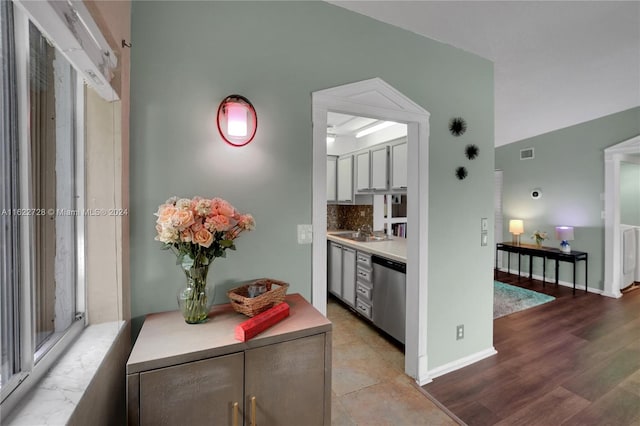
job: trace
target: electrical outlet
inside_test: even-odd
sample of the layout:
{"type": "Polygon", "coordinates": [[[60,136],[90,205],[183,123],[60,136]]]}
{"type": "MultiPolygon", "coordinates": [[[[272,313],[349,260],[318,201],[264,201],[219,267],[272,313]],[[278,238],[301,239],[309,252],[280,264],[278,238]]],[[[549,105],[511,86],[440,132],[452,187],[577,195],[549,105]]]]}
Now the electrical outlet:
{"type": "Polygon", "coordinates": [[[365,211],[363,210],[361,211],[360,212],[360,216],[363,217],[365,216],[365,211]]]}
{"type": "Polygon", "coordinates": [[[456,340],[462,340],[464,337],[464,325],[458,325],[456,328],[456,340]]]}
{"type": "Polygon", "coordinates": [[[298,244],[311,244],[313,235],[312,230],[312,225],[308,224],[297,224],[297,240],[298,244]]]}

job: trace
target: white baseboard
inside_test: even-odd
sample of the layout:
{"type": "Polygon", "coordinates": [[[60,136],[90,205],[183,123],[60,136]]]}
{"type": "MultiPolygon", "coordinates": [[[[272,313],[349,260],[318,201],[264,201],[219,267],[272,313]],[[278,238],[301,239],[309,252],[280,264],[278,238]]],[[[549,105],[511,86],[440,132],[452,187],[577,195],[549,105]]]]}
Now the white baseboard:
{"type": "Polygon", "coordinates": [[[428,379],[424,384],[419,383],[421,386],[430,382],[435,378],[467,366],[486,358],[497,354],[497,352],[493,346],[492,347],[465,357],[453,361],[428,371],[428,379]]]}
{"type": "MultiPolygon", "coordinates": [[[[613,297],[608,294],[605,294],[604,290],[596,288],[588,287],[587,291],[591,293],[613,297]]],[[[518,275],[518,271],[513,269],[509,270],[506,268],[499,268],[499,271],[509,273],[514,275],[518,275]]],[[[561,280],[559,280],[558,284],[566,287],[573,288],[573,283],[568,282],[561,280]]],[[[545,280],[546,284],[555,285],[555,278],[549,279],[548,276],[545,280]]],[[[576,283],[576,291],[580,290],[584,291],[585,285],[576,283]]],[[[542,275],[532,274],[532,278],[537,280],[542,281],[543,279],[542,275]]],[[[520,276],[528,280],[528,271],[525,272],[521,271],[520,276]]]]}

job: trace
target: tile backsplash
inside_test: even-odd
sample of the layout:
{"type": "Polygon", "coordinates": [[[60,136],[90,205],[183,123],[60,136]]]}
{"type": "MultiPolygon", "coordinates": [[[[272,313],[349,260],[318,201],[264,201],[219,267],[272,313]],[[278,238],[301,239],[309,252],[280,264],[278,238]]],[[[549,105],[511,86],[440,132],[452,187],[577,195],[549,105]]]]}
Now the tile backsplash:
{"type": "Polygon", "coordinates": [[[327,207],[327,230],[358,230],[361,226],[366,225],[373,226],[373,205],[341,205],[329,204],[327,207]]]}

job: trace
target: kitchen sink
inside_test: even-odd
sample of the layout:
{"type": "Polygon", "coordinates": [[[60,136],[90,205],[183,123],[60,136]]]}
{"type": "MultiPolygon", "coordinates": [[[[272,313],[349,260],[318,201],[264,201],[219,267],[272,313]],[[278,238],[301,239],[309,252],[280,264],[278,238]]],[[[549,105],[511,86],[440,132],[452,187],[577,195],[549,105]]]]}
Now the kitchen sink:
{"type": "Polygon", "coordinates": [[[357,232],[353,232],[355,233],[336,235],[336,236],[354,241],[361,242],[389,241],[389,237],[385,235],[364,235],[357,232]]]}

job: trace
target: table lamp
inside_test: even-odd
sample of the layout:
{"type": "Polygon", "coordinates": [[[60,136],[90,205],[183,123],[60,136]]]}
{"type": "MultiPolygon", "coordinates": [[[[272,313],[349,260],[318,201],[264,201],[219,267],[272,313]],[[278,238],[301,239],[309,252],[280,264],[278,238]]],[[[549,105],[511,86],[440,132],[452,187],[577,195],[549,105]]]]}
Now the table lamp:
{"type": "Polygon", "coordinates": [[[560,250],[565,253],[571,253],[571,248],[568,242],[574,240],[574,228],[569,226],[556,226],[555,229],[555,233],[556,239],[561,241],[560,250]]]}
{"type": "Polygon", "coordinates": [[[513,245],[514,244],[520,245],[520,240],[519,236],[523,233],[524,233],[523,220],[515,219],[509,221],[509,232],[513,234],[512,241],[513,245]]]}

